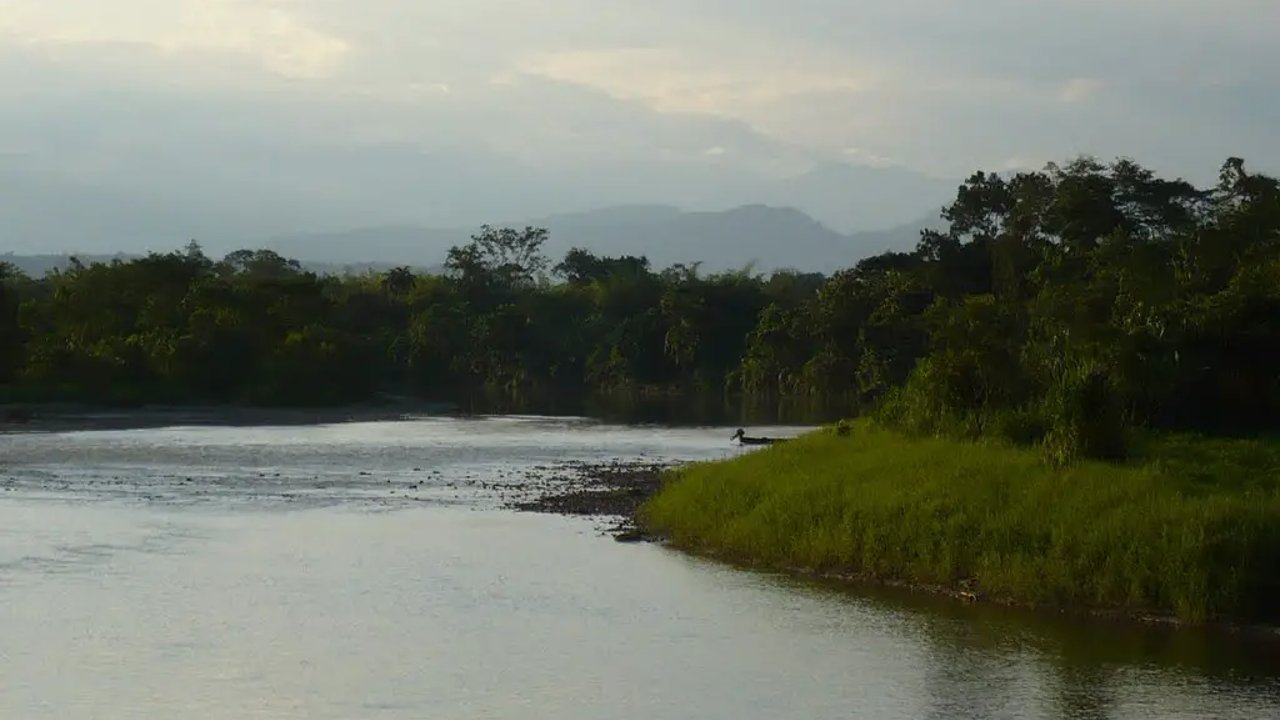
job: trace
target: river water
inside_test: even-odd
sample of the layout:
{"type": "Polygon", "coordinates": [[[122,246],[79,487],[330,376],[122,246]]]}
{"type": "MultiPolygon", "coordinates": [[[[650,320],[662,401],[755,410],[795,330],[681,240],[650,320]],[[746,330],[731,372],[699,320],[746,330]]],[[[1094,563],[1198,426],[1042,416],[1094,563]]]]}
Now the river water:
{"type": "Polygon", "coordinates": [[[620,718],[1280,718],[1280,658],[1273,643],[1207,631],[1141,627],[974,606],[908,593],[846,590],[729,568],[654,546],[615,544],[589,520],[517,513],[501,508],[510,486],[568,460],[703,459],[733,455],[728,428],[625,427],[573,419],[515,418],[419,420],[284,427],[191,427],[0,435],[0,718],[227,718],[556,718],[560,720],[620,718]]]}

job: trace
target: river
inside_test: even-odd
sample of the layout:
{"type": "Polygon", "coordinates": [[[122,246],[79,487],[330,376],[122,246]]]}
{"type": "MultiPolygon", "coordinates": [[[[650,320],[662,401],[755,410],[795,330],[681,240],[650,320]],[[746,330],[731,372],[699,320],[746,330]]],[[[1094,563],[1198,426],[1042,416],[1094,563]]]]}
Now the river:
{"type": "Polygon", "coordinates": [[[192,426],[0,435],[0,717],[18,719],[479,718],[636,719],[921,718],[1280,718],[1280,658],[1273,643],[1219,632],[1139,626],[977,606],[903,592],[843,589],[729,568],[655,546],[614,543],[590,520],[509,512],[501,504],[510,487],[566,461],[611,459],[688,460],[731,456],[730,428],[623,426],[570,418],[506,417],[259,427],[192,426]]]}

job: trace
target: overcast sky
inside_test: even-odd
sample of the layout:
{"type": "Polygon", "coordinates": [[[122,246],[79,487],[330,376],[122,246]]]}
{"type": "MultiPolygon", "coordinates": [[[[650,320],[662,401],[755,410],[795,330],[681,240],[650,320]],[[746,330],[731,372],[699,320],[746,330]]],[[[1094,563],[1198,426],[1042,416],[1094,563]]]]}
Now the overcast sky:
{"type": "Polygon", "coordinates": [[[1131,156],[1162,171],[1207,180],[1228,155],[1242,155],[1255,166],[1275,170],[1280,149],[1280,2],[1271,0],[103,0],[0,0],[0,162],[13,175],[99,187],[132,187],[160,198],[180,195],[179,184],[232,201],[290,186],[298,203],[324,201],[334,223],[371,204],[388,218],[461,218],[485,212],[482,188],[527,199],[496,212],[560,211],[611,200],[658,201],[678,189],[693,204],[751,198],[698,192],[699,184],[734,181],[737,193],[833,163],[898,168],[923,176],[957,178],[973,170],[1033,166],[1083,153],[1131,156]],[[428,191],[401,195],[356,181],[372,172],[428,191]],[[432,176],[413,165],[409,157],[449,172],[432,176]],[[468,200],[447,190],[466,186],[468,200]]]}

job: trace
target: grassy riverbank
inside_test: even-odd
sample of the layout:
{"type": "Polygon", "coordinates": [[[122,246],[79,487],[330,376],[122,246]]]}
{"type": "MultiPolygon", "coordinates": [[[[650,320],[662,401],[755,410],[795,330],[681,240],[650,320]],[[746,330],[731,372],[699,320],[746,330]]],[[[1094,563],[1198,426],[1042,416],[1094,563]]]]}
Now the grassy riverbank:
{"type": "Polygon", "coordinates": [[[1062,471],[1048,468],[1034,451],[993,444],[911,439],[867,425],[859,425],[850,438],[823,432],[733,460],[685,467],[641,512],[645,524],[680,547],[756,565],[974,590],[993,600],[1049,606],[1169,614],[1184,620],[1271,618],[1280,613],[1280,442],[1167,437],[1147,441],[1129,464],[1082,463],[1062,471]]]}

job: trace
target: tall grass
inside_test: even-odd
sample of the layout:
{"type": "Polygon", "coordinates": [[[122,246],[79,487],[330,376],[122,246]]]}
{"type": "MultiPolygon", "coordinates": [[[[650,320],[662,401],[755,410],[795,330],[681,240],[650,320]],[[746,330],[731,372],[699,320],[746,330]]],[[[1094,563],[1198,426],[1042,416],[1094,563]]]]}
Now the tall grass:
{"type": "Polygon", "coordinates": [[[913,439],[860,423],[848,437],[825,431],[729,461],[685,467],[643,510],[643,522],[685,549],[714,552],[757,565],[846,573],[926,584],[958,585],[963,581],[998,599],[1044,605],[1168,612],[1190,622],[1222,617],[1249,619],[1280,614],[1280,443],[1176,437],[1148,439],[1127,464],[1081,462],[1060,470],[1049,467],[1035,450],[940,439],[913,439]]]}

